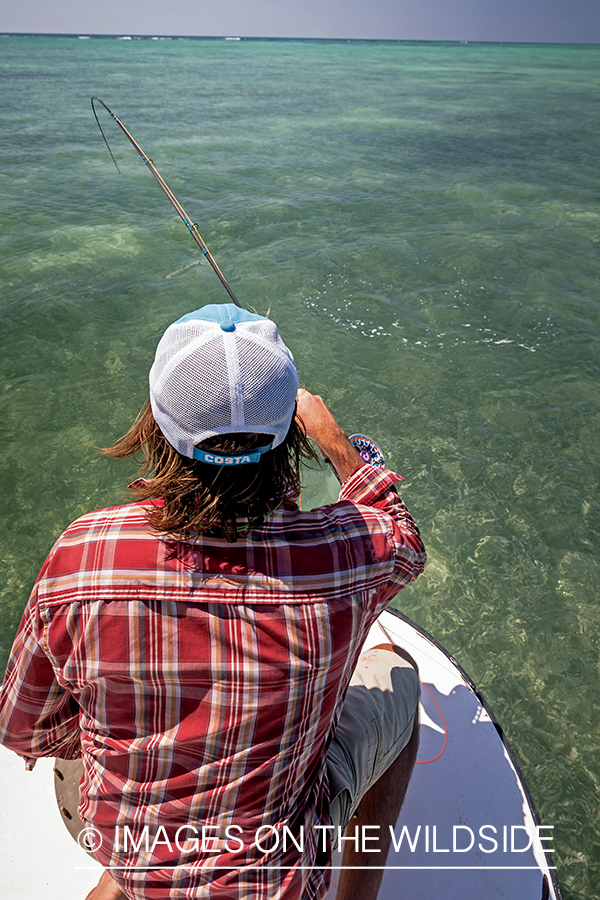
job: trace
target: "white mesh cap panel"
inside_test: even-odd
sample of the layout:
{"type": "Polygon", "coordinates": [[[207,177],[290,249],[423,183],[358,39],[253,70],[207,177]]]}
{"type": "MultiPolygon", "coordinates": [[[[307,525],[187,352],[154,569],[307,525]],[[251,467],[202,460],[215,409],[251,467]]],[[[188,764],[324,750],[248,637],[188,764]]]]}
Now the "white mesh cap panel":
{"type": "Polygon", "coordinates": [[[224,305],[204,308],[170,326],[159,343],[150,375],[150,395],[153,414],[166,439],[182,454],[192,458],[194,446],[209,437],[238,432],[258,433],[273,436],[275,447],[282,442],[289,428],[294,411],[298,380],[292,355],[281,339],[275,324],[266,319],[224,305]],[[227,311],[226,325],[222,326],[218,320],[221,310],[227,311]],[[201,318],[205,309],[209,318],[201,318]],[[243,321],[234,321],[238,314],[243,321]]]}
{"type": "Polygon", "coordinates": [[[289,361],[289,352],[277,334],[278,342],[267,342],[264,330],[254,329],[247,329],[243,341],[238,340],[238,356],[240,368],[240,380],[243,387],[245,421],[254,423],[254,427],[245,430],[257,431],[256,424],[261,424],[261,430],[265,433],[275,433],[289,428],[291,412],[293,412],[298,386],[298,381],[295,366],[291,367],[289,361]],[[266,379],[269,386],[268,392],[262,387],[266,379]]]}

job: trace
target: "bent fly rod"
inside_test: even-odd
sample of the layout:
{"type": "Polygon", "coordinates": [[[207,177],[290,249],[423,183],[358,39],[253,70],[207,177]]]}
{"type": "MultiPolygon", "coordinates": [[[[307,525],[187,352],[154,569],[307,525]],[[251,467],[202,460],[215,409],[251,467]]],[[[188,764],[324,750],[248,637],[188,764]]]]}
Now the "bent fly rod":
{"type": "Polygon", "coordinates": [[[91,103],[95,118],[105,143],[118,172],[120,171],[109,145],[99,120],[94,103],[96,99],[106,110],[122,130],[143,160],[167,196],[188,229],[193,238],[210,264],[236,306],[241,306],[207,247],[200,234],[197,225],[191,221],[184,209],[170,189],[154,165],[120,120],[99,97],[91,97],[91,103]]]}

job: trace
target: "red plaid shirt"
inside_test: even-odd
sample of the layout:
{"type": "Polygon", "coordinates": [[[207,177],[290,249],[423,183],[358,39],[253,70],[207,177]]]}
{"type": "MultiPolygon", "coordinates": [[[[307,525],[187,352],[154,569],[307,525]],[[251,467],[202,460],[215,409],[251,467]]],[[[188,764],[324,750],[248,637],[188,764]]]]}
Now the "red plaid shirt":
{"type": "Polygon", "coordinates": [[[391,598],[423,570],[425,553],[417,528],[392,486],[398,475],[364,464],[342,485],[339,503],[304,512],[290,502],[233,544],[207,534],[194,541],[161,537],[147,525],[143,503],[90,512],[71,525],[57,542],[43,566],[18,631],[0,697],[0,741],[23,756],[84,757],[79,815],[103,838],[97,858],[112,869],[126,894],[136,898],[210,898],[214,900],[310,900],[324,897],[329,883],[329,850],[320,853],[330,818],[325,762],[347,687],[368,629],[391,598]]]}

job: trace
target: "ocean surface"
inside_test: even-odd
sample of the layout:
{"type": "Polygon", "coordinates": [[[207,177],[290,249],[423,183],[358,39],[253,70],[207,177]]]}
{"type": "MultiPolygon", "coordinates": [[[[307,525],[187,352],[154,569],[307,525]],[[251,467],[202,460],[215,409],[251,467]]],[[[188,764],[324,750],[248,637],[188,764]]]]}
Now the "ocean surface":
{"type": "MultiPolygon", "coordinates": [[[[0,633],[3,666],[30,589],[53,540],[72,519],[90,508],[122,502],[135,467],[97,454],[128,428],[147,394],[147,375],[157,341],[168,322],[206,303],[227,302],[227,295],[149,172],[107,114],[101,120],[122,174],[116,171],[91,113],[90,95],[100,96],[128,127],[191,216],[242,305],[273,317],[296,357],[303,384],[324,397],[347,432],[363,431],[378,439],[391,465],[405,477],[402,494],[420,526],[430,555],[426,573],[394,603],[446,645],[483,691],[513,744],[545,825],[554,826],[555,860],[565,900],[600,898],[599,745],[600,534],[600,193],[598,181],[600,46],[245,40],[154,40],[5,36],[0,38],[0,324],[1,518],[0,633]]],[[[337,485],[329,471],[310,471],[302,494],[305,507],[336,498],[337,485]]]]}

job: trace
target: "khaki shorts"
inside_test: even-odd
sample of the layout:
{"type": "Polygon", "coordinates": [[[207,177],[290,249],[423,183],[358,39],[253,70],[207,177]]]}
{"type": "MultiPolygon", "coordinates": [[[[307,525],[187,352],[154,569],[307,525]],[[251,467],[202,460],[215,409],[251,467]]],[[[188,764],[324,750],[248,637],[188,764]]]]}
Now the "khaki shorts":
{"type": "Polygon", "coordinates": [[[329,749],[327,764],[331,803],[330,811],[333,825],[342,827],[342,834],[364,795],[395,760],[409,741],[420,696],[420,684],[416,667],[393,650],[373,649],[361,654],[350,684],[336,733],[329,749]]]}

